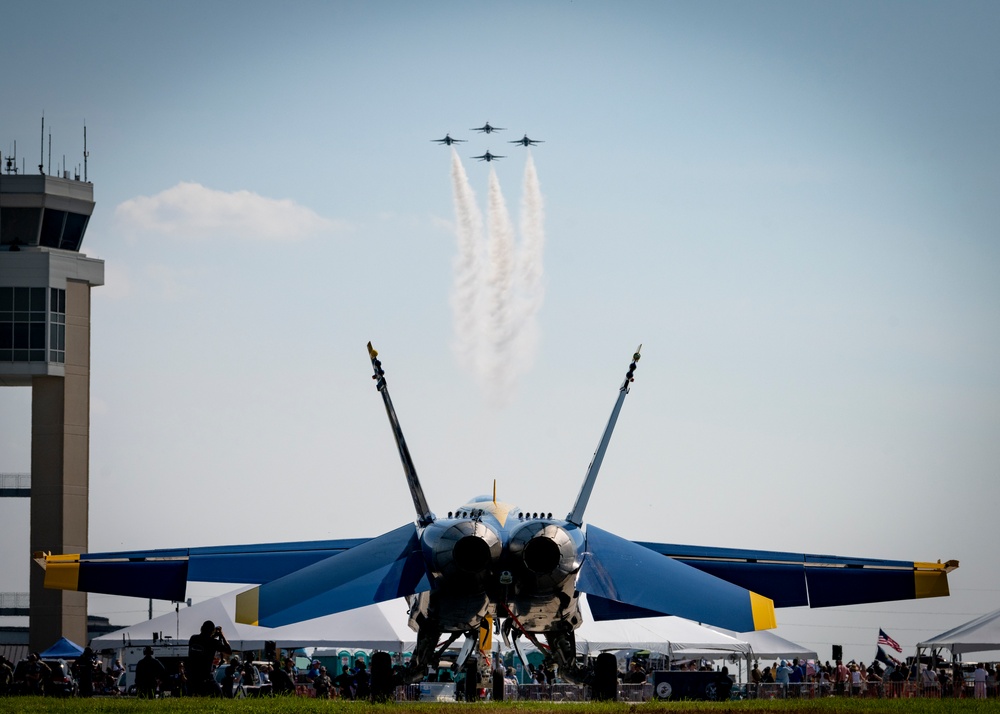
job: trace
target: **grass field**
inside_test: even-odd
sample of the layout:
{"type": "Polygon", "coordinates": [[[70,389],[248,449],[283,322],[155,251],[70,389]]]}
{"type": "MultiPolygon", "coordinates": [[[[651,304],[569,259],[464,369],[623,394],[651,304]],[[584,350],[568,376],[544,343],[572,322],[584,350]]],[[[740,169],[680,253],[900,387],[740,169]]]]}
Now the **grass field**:
{"type": "Polygon", "coordinates": [[[178,712],[186,714],[199,714],[203,712],[230,712],[244,714],[291,714],[301,712],[323,712],[327,714],[358,714],[414,712],[418,714],[454,714],[474,709],[486,714],[643,714],[647,713],[681,714],[686,712],[724,714],[832,714],[842,712],[866,714],[918,714],[998,712],[1000,707],[996,700],[907,699],[883,700],[830,698],[805,701],[750,700],[724,703],[702,702],[590,703],[508,702],[470,704],[410,703],[371,704],[366,702],[327,701],[303,698],[275,698],[232,700],[183,698],[148,701],[133,699],[64,699],[32,697],[0,698],[0,712],[43,714],[54,712],[61,714],[125,714],[135,712],[178,712]]]}

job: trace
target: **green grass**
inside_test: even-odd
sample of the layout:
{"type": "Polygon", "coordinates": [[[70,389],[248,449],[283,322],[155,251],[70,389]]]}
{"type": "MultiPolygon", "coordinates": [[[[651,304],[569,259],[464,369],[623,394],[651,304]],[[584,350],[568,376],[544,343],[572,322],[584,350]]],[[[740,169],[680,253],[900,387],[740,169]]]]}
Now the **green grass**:
{"type": "Polygon", "coordinates": [[[1000,712],[997,700],[916,699],[870,700],[831,698],[806,701],[751,700],[725,703],[699,702],[594,703],[507,702],[469,704],[415,703],[395,703],[376,705],[365,702],[326,701],[304,698],[283,698],[232,700],[185,698],[145,701],[130,698],[68,699],[18,697],[0,699],[0,711],[21,714],[117,714],[171,712],[198,714],[205,712],[231,712],[235,714],[289,714],[301,712],[322,712],[326,714],[382,714],[408,712],[419,714],[454,714],[472,709],[488,714],[642,714],[650,713],[679,714],[686,712],[724,714],[830,714],[842,712],[856,712],[862,714],[918,714],[1000,712]]]}

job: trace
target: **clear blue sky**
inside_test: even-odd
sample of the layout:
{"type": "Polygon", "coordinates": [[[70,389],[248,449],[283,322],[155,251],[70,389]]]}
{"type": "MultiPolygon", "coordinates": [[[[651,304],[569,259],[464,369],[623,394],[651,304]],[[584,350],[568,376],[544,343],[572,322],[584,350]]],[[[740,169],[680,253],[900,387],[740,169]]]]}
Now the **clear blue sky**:
{"type": "MultiPolygon", "coordinates": [[[[839,609],[779,611],[779,633],[829,654],[829,643],[844,643],[848,657],[870,660],[879,626],[906,646],[1000,606],[994,513],[1000,498],[1000,95],[1000,6],[990,2],[630,2],[395,2],[14,2],[6,3],[0,59],[0,147],[37,166],[41,115],[52,134],[53,165],[80,165],[85,120],[96,201],[83,252],[106,260],[106,285],[94,291],[92,356],[91,541],[92,550],[375,535],[414,516],[364,348],[370,338],[381,351],[393,397],[432,507],[441,513],[497,484],[502,499],[558,514],[570,508],[636,343],[644,355],[586,516],[602,527],[634,539],[922,560],[959,558],[951,599],[839,609]],[[448,149],[429,142],[447,133],[467,140],[458,150],[483,209],[492,165],[517,225],[525,149],[504,143],[527,133],[546,142],[532,150],[545,204],[544,303],[538,315],[538,351],[505,408],[494,408],[455,353],[450,296],[456,235],[448,149]],[[468,158],[487,149],[510,157],[487,166],[468,158]],[[488,137],[468,130],[487,121],[508,130],[488,137]]],[[[29,391],[0,391],[0,471],[29,471],[29,391]]],[[[27,588],[27,514],[23,504],[6,502],[0,591],[27,588]]],[[[92,611],[124,623],[142,618],[144,602],[92,597],[92,611]]]]}

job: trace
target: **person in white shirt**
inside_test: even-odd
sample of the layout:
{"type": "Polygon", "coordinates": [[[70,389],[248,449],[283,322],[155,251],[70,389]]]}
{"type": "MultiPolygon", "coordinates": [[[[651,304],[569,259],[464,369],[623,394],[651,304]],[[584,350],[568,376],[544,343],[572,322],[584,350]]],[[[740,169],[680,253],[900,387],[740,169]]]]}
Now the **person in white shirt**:
{"type": "Polygon", "coordinates": [[[987,673],[982,663],[978,663],[973,675],[974,687],[974,698],[979,699],[986,699],[986,689],[987,673]]]}

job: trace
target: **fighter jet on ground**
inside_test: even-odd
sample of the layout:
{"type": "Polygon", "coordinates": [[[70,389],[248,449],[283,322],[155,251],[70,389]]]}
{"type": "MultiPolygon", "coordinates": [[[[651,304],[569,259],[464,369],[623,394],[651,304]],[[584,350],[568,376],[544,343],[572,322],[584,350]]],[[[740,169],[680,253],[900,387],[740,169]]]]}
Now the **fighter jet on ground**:
{"type": "Polygon", "coordinates": [[[450,133],[446,133],[445,137],[441,139],[431,140],[434,142],[444,145],[450,145],[454,143],[465,143],[466,140],[461,140],[450,137],[450,133]]]}
{"type": "Polygon", "coordinates": [[[545,142],[542,140],[532,140],[525,134],[522,139],[508,142],[514,144],[520,144],[523,146],[527,147],[539,144],[545,142]]]}
{"type": "Polygon", "coordinates": [[[470,157],[482,161],[484,160],[488,162],[499,159],[506,158],[505,156],[495,155],[491,154],[488,149],[483,155],[470,157]]]}
{"type": "Polygon", "coordinates": [[[879,560],[740,549],[633,542],[589,524],[584,531],[584,514],[623,402],[633,382],[641,350],[635,352],[575,503],[565,518],[519,508],[489,496],[476,497],[439,518],[429,508],[393,406],[377,351],[368,343],[376,389],[382,398],[416,512],[415,520],[374,538],[67,555],[35,554],[45,568],[45,587],[183,601],[187,581],[258,584],[238,596],[236,620],[272,628],[404,596],[410,602],[410,625],[417,633],[417,644],[402,678],[415,682],[458,637],[466,636],[466,652],[483,626],[495,621],[499,633],[521,655],[520,639],[535,643],[564,678],[579,681],[586,673],[576,662],[575,631],[581,623],[580,594],[585,592],[595,619],[615,619],[670,614],[740,632],[775,627],[774,607],[845,605],[948,595],[947,574],[959,564],[879,560]]]}
{"type": "Polygon", "coordinates": [[[481,127],[469,129],[478,132],[490,134],[495,131],[500,131],[505,130],[504,128],[494,127],[487,122],[481,127]]]}

